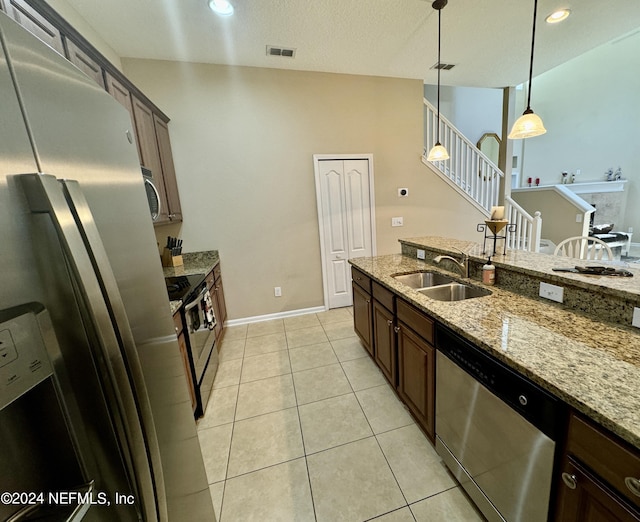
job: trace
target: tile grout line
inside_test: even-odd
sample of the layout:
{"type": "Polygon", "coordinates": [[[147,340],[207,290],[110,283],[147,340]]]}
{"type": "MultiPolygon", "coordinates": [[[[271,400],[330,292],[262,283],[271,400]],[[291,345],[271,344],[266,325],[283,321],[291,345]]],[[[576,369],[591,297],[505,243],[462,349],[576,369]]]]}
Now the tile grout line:
{"type": "MultiPolygon", "coordinates": [[[[333,345],[333,341],[340,341],[348,338],[329,340],[327,335],[327,340],[338,363],[325,364],[302,370],[295,372],[293,370],[291,354],[291,349],[302,348],[318,343],[312,343],[308,345],[289,347],[289,341],[286,335],[288,330],[284,326],[285,339],[287,346],[287,357],[289,364],[289,372],[282,374],[258,379],[244,383],[241,382],[244,371],[244,361],[252,356],[245,356],[246,350],[243,350],[242,363],[238,385],[238,392],[236,396],[229,450],[223,487],[220,511],[221,517],[227,480],[231,480],[227,477],[229,469],[231,450],[235,428],[235,423],[238,422],[237,415],[240,396],[240,386],[244,384],[290,375],[295,400],[295,404],[289,408],[285,408],[276,411],[288,410],[296,406],[299,426],[302,442],[303,455],[307,471],[307,477],[309,485],[313,510],[316,521],[317,517],[315,499],[311,482],[308,458],[311,455],[317,455],[327,451],[372,437],[376,437],[376,443],[383,455],[405,502],[405,505],[391,510],[387,512],[378,514],[374,517],[366,520],[372,520],[390,514],[408,507],[413,520],[417,520],[411,506],[450,490],[458,488],[455,485],[442,491],[418,500],[409,504],[404,493],[400,487],[399,483],[386,455],[383,451],[377,436],[412,425],[410,424],[390,429],[377,434],[374,431],[370,421],[365,412],[360,399],[357,394],[358,393],[369,389],[380,388],[384,385],[391,386],[385,379],[382,384],[377,384],[360,389],[356,391],[351,381],[345,371],[343,363],[363,358],[368,354],[364,353],[362,357],[358,357],[344,361],[338,359],[336,351],[333,345]],[[340,364],[341,373],[346,379],[353,394],[355,395],[360,410],[364,416],[371,431],[371,435],[323,449],[312,454],[308,455],[303,433],[300,411],[300,407],[317,402],[341,396],[348,395],[348,393],[338,395],[313,401],[304,405],[299,404],[294,378],[294,374],[329,366],[335,364],[340,364]]],[[[252,470],[232,478],[240,477],[283,464],[295,461],[301,457],[296,457],[285,461],[272,464],[256,470],[252,470]]],[[[255,415],[246,419],[242,419],[242,421],[251,419],[274,412],[266,412],[259,415],[255,415]]],[[[325,325],[321,323],[325,337],[326,335],[325,325]]],[[[246,347],[246,338],[245,341],[245,349],[246,347]]]]}
{"type": "MultiPolygon", "coordinates": [[[[227,463],[225,468],[224,481],[222,488],[222,498],[220,504],[219,522],[222,522],[222,513],[224,504],[224,500],[227,482],[228,478],[227,479],[228,473],[231,454],[231,450],[233,443],[233,435],[235,430],[236,418],[239,397],[240,391],[240,383],[238,383],[238,390],[236,396],[230,439],[229,447],[227,455],[227,463]]],[[[242,367],[244,365],[244,347],[243,349],[242,367]]],[[[239,381],[241,380],[242,370],[241,366],[241,372],[239,381]]],[[[246,348],[246,336],[244,342],[246,348]]]]}
{"type": "MultiPolygon", "coordinates": [[[[370,428],[376,443],[384,459],[387,464],[388,468],[391,473],[398,488],[405,502],[405,506],[404,507],[409,505],[405,494],[400,485],[398,480],[380,443],[374,429],[369,420],[360,401],[360,399],[354,390],[354,394],[360,408],[370,428]]],[[[385,382],[388,386],[390,385],[385,382]]]]}
{"type": "Polygon", "coordinates": [[[304,433],[300,413],[295,382],[293,378],[293,369],[291,359],[291,353],[288,347],[288,339],[286,335],[286,325],[285,328],[285,338],[287,345],[287,349],[291,371],[292,383],[294,394],[299,425],[302,442],[303,454],[309,487],[309,490],[314,517],[317,522],[317,516],[310,474],[309,465],[307,457],[307,452],[304,437],[304,433]]]}

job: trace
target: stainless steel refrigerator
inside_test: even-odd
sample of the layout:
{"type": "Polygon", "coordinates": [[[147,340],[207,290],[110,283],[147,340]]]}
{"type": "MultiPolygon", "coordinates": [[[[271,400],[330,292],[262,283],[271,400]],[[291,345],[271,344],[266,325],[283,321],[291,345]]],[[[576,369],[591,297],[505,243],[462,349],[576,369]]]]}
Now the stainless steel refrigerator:
{"type": "Polygon", "coordinates": [[[212,504],[181,359],[168,302],[159,255],[128,113],[111,97],[55,52],[0,12],[0,452],[0,520],[108,520],[215,521],[212,504]]]}

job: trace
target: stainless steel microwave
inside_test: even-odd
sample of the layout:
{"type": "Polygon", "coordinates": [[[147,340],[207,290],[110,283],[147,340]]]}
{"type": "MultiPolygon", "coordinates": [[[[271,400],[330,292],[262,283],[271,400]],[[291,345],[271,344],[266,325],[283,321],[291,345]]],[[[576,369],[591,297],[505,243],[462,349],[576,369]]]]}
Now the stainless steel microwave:
{"type": "Polygon", "coordinates": [[[159,193],[153,179],[152,171],[145,167],[141,167],[148,202],[150,209],[152,220],[155,221],[159,218],[161,211],[161,203],[159,193]]]}

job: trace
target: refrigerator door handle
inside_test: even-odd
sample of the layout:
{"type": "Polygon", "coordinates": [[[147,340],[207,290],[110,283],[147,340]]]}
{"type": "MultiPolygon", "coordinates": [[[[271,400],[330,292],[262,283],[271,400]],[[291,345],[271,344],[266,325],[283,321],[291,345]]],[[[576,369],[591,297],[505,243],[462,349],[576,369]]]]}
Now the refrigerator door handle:
{"type": "Polygon", "coordinates": [[[83,298],[83,302],[90,316],[115,388],[119,411],[124,418],[121,423],[115,419],[119,434],[124,440],[125,460],[138,494],[138,501],[145,520],[154,521],[167,519],[166,502],[159,447],[149,401],[136,348],[119,291],[102,242],[88,205],[76,181],[58,181],[54,176],[45,174],[27,174],[19,176],[32,212],[49,214],[83,298]]]}

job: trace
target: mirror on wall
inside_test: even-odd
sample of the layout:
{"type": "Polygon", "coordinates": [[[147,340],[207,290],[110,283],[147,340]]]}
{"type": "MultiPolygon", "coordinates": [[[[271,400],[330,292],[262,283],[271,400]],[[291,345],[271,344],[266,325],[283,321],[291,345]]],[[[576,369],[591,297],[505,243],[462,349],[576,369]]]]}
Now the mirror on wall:
{"type": "Polygon", "coordinates": [[[484,133],[481,137],[477,143],[477,146],[497,167],[499,158],[499,152],[501,140],[496,133],[484,133]]]}

